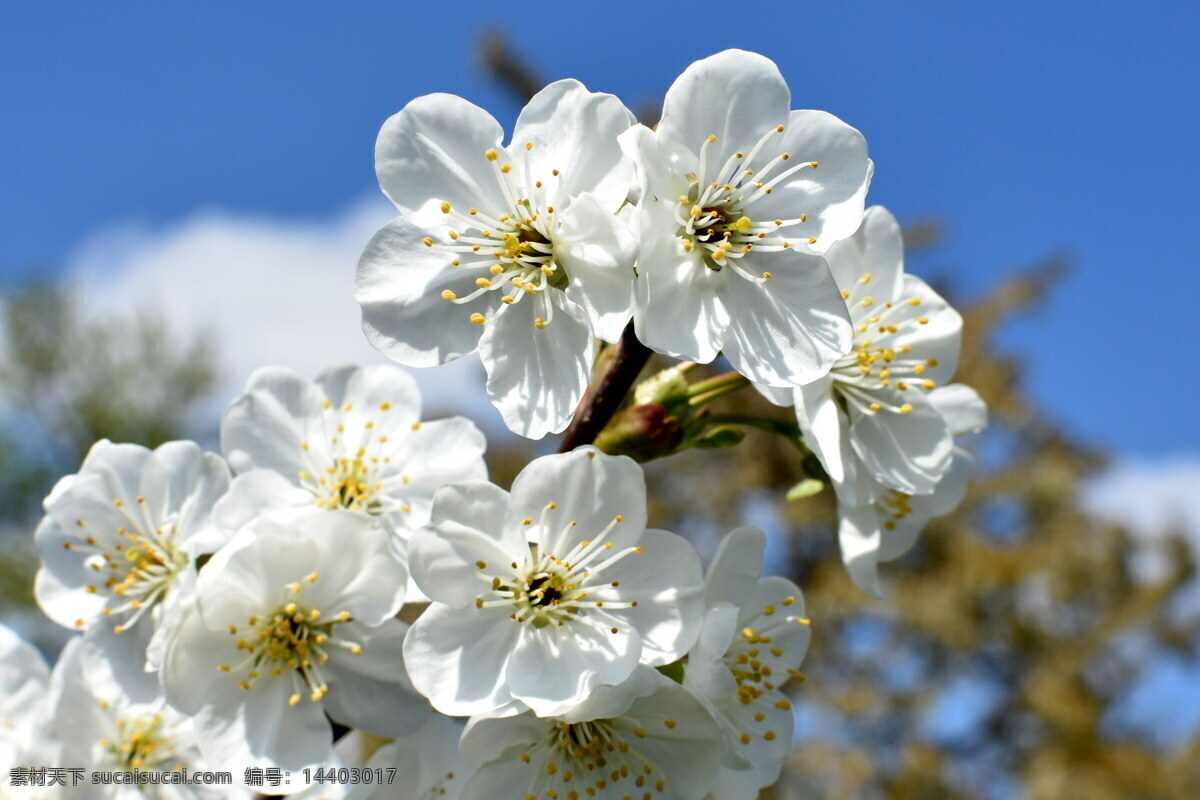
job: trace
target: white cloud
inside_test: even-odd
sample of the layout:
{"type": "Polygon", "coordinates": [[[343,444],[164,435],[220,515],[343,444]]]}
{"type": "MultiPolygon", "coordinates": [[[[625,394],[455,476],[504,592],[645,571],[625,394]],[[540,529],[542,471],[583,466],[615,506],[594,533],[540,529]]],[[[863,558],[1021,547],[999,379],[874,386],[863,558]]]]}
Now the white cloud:
{"type": "Polygon", "coordinates": [[[1169,568],[1167,542],[1174,534],[1182,534],[1190,549],[1194,561],[1200,562],[1200,456],[1181,456],[1163,460],[1119,462],[1087,486],[1083,496],[1084,506],[1097,518],[1126,526],[1144,546],[1133,566],[1140,576],[1151,579],[1161,575],[1169,568]]]}
{"type": "MultiPolygon", "coordinates": [[[[333,364],[384,362],[361,333],[359,308],[353,298],[355,266],[364,243],[395,211],[382,199],[362,202],[332,220],[284,220],[216,212],[201,213],[164,229],[152,230],[130,226],[109,229],[90,238],[70,261],[67,274],[91,316],[153,312],[182,334],[210,334],[218,348],[220,378],[204,412],[215,416],[240,391],[251,371],[262,365],[287,365],[311,377],[333,364]]],[[[476,358],[470,356],[453,364],[426,370],[413,370],[421,384],[427,410],[438,413],[464,413],[497,434],[504,427],[484,395],[482,370],[476,358]]]]}

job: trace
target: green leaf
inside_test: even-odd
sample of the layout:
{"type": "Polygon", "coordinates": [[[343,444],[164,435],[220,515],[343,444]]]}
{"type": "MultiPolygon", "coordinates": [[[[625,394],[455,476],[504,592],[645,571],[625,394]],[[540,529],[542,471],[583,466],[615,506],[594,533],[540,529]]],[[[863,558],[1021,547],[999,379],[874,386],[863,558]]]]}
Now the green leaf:
{"type": "Polygon", "coordinates": [[[659,672],[677,683],[682,684],[684,679],[685,672],[685,668],[682,661],[678,661],[662,666],[656,668],[659,672]]]}
{"type": "Polygon", "coordinates": [[[806,478],[788,490],[786,497],[788,501],[795,501],[803,499],[821,492],[825,485],[822,481],[811,478],[806,478]]]}

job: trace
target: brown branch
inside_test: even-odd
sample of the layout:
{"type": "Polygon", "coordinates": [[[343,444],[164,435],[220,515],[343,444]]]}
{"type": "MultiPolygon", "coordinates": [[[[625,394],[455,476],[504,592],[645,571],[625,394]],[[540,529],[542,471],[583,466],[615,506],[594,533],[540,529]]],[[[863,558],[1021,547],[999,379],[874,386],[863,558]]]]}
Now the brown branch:
{"type": "Polygon", "coordinates": [[[501,33],[490,31],[483,34],[481,42],[481,57],[485,71],[512,92],[523,105],[547,84],[528,64],[519,57],[507,38],[501,33]]]}
{"type": "Polygon", "coordinates": [[[577,409],[575,417],[560,446],[559,452],[568,452],[579,446],[592,443],[619,408],[651,355],[651,351],[636,338],[631,322],[623,332],[610,361],[604,371],[588,390],[577,409]]]}

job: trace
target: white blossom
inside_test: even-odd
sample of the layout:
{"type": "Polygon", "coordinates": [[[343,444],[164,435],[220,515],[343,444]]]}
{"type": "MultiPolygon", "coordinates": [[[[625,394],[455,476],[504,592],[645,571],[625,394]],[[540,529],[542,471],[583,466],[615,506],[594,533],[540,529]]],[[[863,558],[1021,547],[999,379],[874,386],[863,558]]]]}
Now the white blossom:
{"type": "Polygon", "coordinates": [[[464,722],[433,712],[424,723],[404,735],[382,745],[357,733],[351,733],[337,744],[336,750],[344,762],[352,766],[362,766],[372,772],[372,782],[354,784],[345,794],[346,800],[388,800],[398,797],[408,800],[456,800],[470,772],[460,760],[458,743],[464,728],[464,722]],[[378,779],[379,774],[385,779],[382,783],[378,779]]]}
{"type": "Polygon", "coordinates": [[[544,457],[531,462],[514,481],[511,494],[487,482],[466,482],[445,487],[435,497],[431,527],[414,534],[410,547],[410,564],[416,584],[434,601],[413,626],[405,643],[405,660],[415,686],[443,713],[458,715],[506,715],[529,709],[542,716],[557,714],[585,699],[600,686],[619,684],[631,675],[638,663],[664,665],[679,659],[695,641],[703,613],[702,578],[698,557],[686,540],[665,531],[646,529],[645,483],[641,468],[629,458],[605,455],[590,446],[569,453],[544,457]]]}
{"type": "Polygon", "coordinates": [[[412,694],[403,670],[401,649],[406,626],[394,618],[402,604],[406,577],[404,565],[385,533],[364,513],[342,511],[311,516],[289,525],[261,517],[239,533],[204,566],[197,581],[194,607],[178,624],[167,647],[160,672],[168,702],[190,716],[203,736],[200,748],[211,761],[241,770],[248,766],[273,767],[295,771],[324,765],[331,755],[331,733],[326,714],[338,722],[381,735],[398,735],[425,716],[428,704],[412,694]]]}
{"type": "MultiPolygon", "coordinates": [[[[882,596],[877,570],[877,563],[896,560],[910,549],[929,520],[951,513],[962,501],[975,466],[975,460],[968,451],[957,445],[952,450],[951,463],[931,494],[911,495],[890,489],[882,492],[874,501],[858,505],[839,503],[839,540],[844,560],[856,584],[878,596],[882,596]]],[[[973,390],[960,383],[932,390],[928,398],[947,421],[955,436],[981,431],[987,424],[986,406],[973,390]]]]}
{"type": "Polygon", "coordinates": [[[589,92],[579,81],[562,80],[545,87],[520,113],[509,146],[502,145],[502,128],[487,112],[454,95],[437,94],[416,98],[384,125],[375,148],[379,185],[402,213],[370,241],[360,261],[356,291],[368,340],[389,357],[407,366],[434,366],[478,350],[488,375],[486,392],[512,430],[534,439],[565,428],[590,377],[594,336],[614,341],[631,315],[635,241],[625,222],[615,216],[629,193],[632,171],[616,140],[635,120],[615,96],[589,92]]]}
{"type": "MultiPolygon", "coordinates": [[[[955,453],[950,416],[979,416],[969,408],[982,403],[966,386],[936,395],[955,373],[961,341],[962,317],[922,280],[903,271],[903,240],[897,220],[884,208],[876,205],[866,211],[861,229],[829,250],[827,258],[854,325],[854,343],[826,376],[790,391],[759,386],[759,390],[779,405],[794,403],[805,442],[825,467],[838,498],[843,556],[858,586],[880,595],[875,565],[882,535],[867,520],[867,508],[888,509],[887,515],[908,515],[909,497],[930,497],[946,479],[954,462],[960,471],[947,485],[961,485],[967,462],[955,453]]],[[[911,546],[911,538],[895,536],[908,542],[892,558],[911,546]]],[[[896,526],[897,520],[882,522],[885,531],[896,526]]]]}
{"type": "Polygon", "coordinates": [[[847,349],[850,339],[849,321],[822,253],[858,228],[872,168],[862,134],[826,112],[791,110],[791,94],[775,63],[757,54],[730,50],[692,64],[668,90],[658,128],[634,127],[620,138],[637,166],[641,192],[635,220],[640,240],[635,319],[638,338],[656,351],[692,361],[711,362],[721,351],[740,373],[774,387],[800,384],[822,376],[847,349]]]}
{"type": "MultiPolygon", "coordinates": [[[[9,787],[12,776],[10,770],[16,767],[46,766],[60,763],[60,745],[50,732],[48,693],[50,670],[40,652],[9,628],[0,623],[0,787],[9,787]]],[[[20,787],[21,796],[43,800],[62,794],[51,787],[20,787]]]]}
{"type": "Polygon", "coordinates": [[[62,744],[61,765],[84,768],[92,773],[103,771],[156,773],[156,782],[133,784],[106,781],[89,786],[95,797],[129,800],[156,798],[163,800],[216,800],[220,798],[250,798],[250,793],[230,786],[216,787],[171,782],[173,773],[215,770],[218,766],[204,760],[197,746],[197,736],[191,720],[165,704],[155,677],[142,671],[115,671],[104,650],[86,637],[75,637],[65,647],[54,670],[49,696],[53,709],[53,728],[62,744]]]}
{"type": "Polygon", "coordinates": [[[349,366],[327,370],[313,382],[284,367],[258,369],[251,377],[244,393],[231,404],[221,424],[222,448],[237,474],[227,495],[216,505],[215,520],[223,527],[236,531],[262,513],[294,519],[313,511],[355,510],[370,515],[401,541],[428,521],[434,491],[448,482],[486,477],[484,435],[465,417],[422,422],[419,391],[412,377],[395,366],[379,365],[361,368],[349,366]]]}
{"type": "Polygon", "coordinates": [[[460,743],[463,761],[476,770],[459,795],[460,800],[490,800],[494,798],[613,798],[653,796],[665,800],[698,800],[708,794],[721,758],[722,731],[704,706],[683,688],[647,667],[640,667],[624,687],[600,687],[570,713],[556,718],[539,718],[530,713],[508,718],[472,718],[460,743]]]}
{"type": "MultiPolygon", "coordinates": [[[[213,552],[225,540],[211,523],[211,508],[229,486],[229,469],[222,459],[187,441],[169,442],[152,451],[136,444],[115,444],[103,439],[92,447],[78,473],[61,479],[44,502],[46,514],[37,529],[36,540],[42,564],[34,588],[41,609],[58,624],[81,630],[100,627],[119,636],[136,626],[136,632],[126,635],[130,657],[141,658],[153,632],[174,603],[181,600],[194,577],[196,556],[213,552]]],[[[116,642],[111,636],[101,636],[110,646],[116,642]]]]}
{"type": "Polygon", "coordinates": [[[759,790],[777,781],[785,756],[791,750],[794,721],[791,701],[781,688],[790,678],[803,678],[799,670],[811,637],[801,592],[791,581],[780,577],[760,577],[766,540],[760,530],[748,527],[735,530],[724,538],[706,576],[706,613],[703,633],[688,657],[683,685],[704,701],[725,732],[726,756],[710,790],[714,800],[737,800],[757,796],[759,790]]]}

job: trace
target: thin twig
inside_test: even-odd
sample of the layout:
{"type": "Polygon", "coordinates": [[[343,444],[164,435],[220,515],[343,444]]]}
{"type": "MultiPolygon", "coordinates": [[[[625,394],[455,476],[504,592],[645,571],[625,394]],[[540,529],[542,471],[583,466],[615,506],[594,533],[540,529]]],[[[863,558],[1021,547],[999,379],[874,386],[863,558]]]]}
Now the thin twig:
{"type": "Polygon", "coordinates": [[[614,353],[605,370],[587,391],[582,400],[559,448],[559,452],[568,452],[579,446],[592,443],[619,408],[651,355],[651,351],[636,338],[632,322],[624,330],[614,353]]]}

